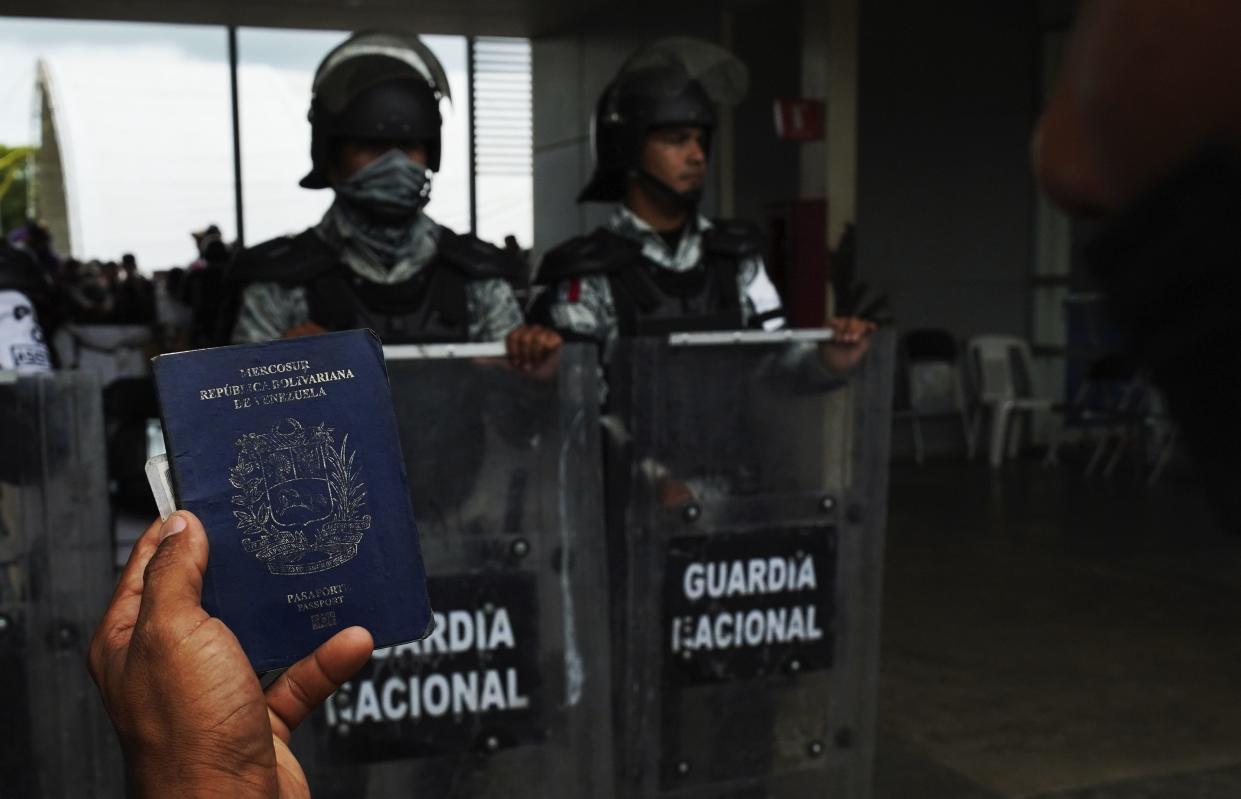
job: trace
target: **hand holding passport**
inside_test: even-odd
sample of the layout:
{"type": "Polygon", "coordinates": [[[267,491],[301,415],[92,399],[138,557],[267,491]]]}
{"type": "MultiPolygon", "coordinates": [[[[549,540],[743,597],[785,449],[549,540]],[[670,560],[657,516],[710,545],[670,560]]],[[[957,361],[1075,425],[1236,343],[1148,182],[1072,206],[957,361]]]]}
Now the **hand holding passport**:
{"type": "Polygon", "coordinates": [[[284,667],[308,654],[337,631],[356,624],[368,628],[380,648],[419,639],[430,633],[433,620],[381,344],[369,331],[358,330],[255,344],[225,347],[159,356],[153,362],[177,506],[200,517],[210,538],[212,556],[203,581],[203,608],[228,625],[258,672],[284,667]]]}
{"type": "Polygon", "coordinates": [[[234,797],[310,796],[305,775],[288,747],[291,730],[366,662],[372,651],[372,637],[358,626],[343,630],[287,670],[264,691],[236,637],[221,621],[206,614],[199,602],[209,555],[208,537],[196,516],[180,510],[166,521],[153,524],[136,543],[109,606],[91,642],[89,666],[124,748],[131,785],[137,796],[152,797],[219,795],[234,797]]]}
{"type": "Polygon", "coordinates": [[[92,640],[89,665],[123,744],[134,786],[142,796],[199,795],[199,788],[236,797],[309,795],[305,777],[287,745],[292,729],[367,661],[374,645],[387,646],[425,637],[433,622],[381,348],[368,331],[353,332],[160,356],[154,362],[178,511],[150,527],[136,544],[111,603],[92,640]],[[255,672],[289,666],[264,692],[255,672]]]}

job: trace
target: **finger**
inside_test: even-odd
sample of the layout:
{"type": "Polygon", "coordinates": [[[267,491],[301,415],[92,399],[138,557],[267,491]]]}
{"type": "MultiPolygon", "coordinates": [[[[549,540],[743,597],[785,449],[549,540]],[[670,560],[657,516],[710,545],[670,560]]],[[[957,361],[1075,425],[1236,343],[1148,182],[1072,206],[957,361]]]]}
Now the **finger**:
{"type": "Polygon", "coordinates": [[[325,328],[313,322],[306,322],[290,328],[284,335],[284,338],[293,338],[320,334],[326,332],[325,328]]]}
{"type": "Polygon", "coordinates": [[[546,357],[560,348],[562,344],[562,340],[559,334],[549,329],[541,328],[541,338],[542,350],[540,354],[540,360],[546,357]]]}
{"type": "Polygon", "coordinates": [[[164,524],[163,520],[157,518],[141,535],[135,542],[125,566],[119,579],[110,603],[112,605],[129,596],[140,595],[143,587],[143,572],[161,540],[161,529],[164,524]]]}
{"type": "Polygon", "coordinates": [[[545,337],[540,334],[536,334],[532,340],[531,366],[536,366],[542,363],[546,358],[550,351],[549,343],[545,337]]]}
{"type": "Polygon", "coordinates": [[[507,347],[513,365],[519,368],[523,368],[525,364],[525,353],[527,334],[527,330],[524,326],[516,329],[509,335],[507,347]]]}
{"type": "Polygon", "coordinates": [[[120,577],[109,604],[92,637],[89,655],[89,661],[92,671],[101,668],[101,660],[109,652],[121,646],[136,622],[141,602],[144,572],[159,543],[163,521],[157,518],[136,541],[120,577]]]}
{"type": "Polygon", "coordinates": [[[163,538],[145,570],[143,595],[137,621],[138,629],[157,623],[162,631],[178,640],[200,624],[205,616],[201,606],[202,579],[208,562],[209,548],[205,531],[197,517],[186,511],[177,511],[166,522],[162,531],[163,538]]]}
{"type": "Polygon", "coordinates": [[[521,340],[521,365],[528,370],[534,361],[536,341],[536,332],[528,328],[524,328],[521,340]]]}
{"type": "Polygon", "coordinates": [[[533,327],[528,330],[527,337],[526,359],[528,366],[534,366],[539,361],[539,357],[542,346],[540,328],[533,327]]]}
{"type": "Polygon", "coordinates": [[[350,627],[338,633],[321,645],[311,654],[294,664],[266,689],[265,695],[272,721],[273,732],[288,742],[291,732],[315,709],[366,663],[373,651],[373,638],[363,627],[350,627]]]}

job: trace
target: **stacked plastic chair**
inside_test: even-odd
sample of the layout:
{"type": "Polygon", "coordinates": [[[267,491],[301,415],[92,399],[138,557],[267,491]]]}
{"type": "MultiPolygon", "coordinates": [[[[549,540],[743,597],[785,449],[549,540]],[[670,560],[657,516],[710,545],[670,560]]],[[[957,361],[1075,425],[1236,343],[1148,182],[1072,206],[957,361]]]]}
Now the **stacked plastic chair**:
{"type": "Polygon", "coordinates": [[[971,338],[967,346],[967,363],[977,409],[973,420],[974,436],[984,412],[989,416],[990,432],[988,443],[989,462],[993,469],[1001,466],[1005,457],[1015,457],[1020,441],[1019,428],[1014,434],[1015,421],[1032,415],[1050,413],[1054,404],[1053,400],[1040,393],[1033,367],[1033,360],[1028,342],[1018,336],[984,335],[971,338]]]}
{"type": "Polygon", "coordinates": [[[920,464],[925,460],[925,443],[921,423],[924,419],[938,417],[955,417],[960,420],[968,457],[974,457],[975,438],[968,412],[957,341],[948,331],[936,328],[910,330],[901,339],[898,352],[898,402],[893,414],[893,420],[908,419],[911,424],[916,462],[920,464]]]}

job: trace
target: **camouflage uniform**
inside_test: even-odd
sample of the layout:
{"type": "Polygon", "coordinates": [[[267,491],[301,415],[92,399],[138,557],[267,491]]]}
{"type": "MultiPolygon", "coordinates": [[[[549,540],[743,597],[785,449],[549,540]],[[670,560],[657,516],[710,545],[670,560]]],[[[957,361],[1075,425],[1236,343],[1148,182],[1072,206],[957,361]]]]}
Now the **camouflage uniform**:
{"type": "MultiPolygon", "coordinates": [[[[570,337],[590,339],[601,345],[605,360],[613,349],[618,333],[617,316],[608,277],[602,274],[592,274],[561,281],[546,291],[554,293],[541,303],[535,321],[551,326],[570,337]]],[[[703,262],[703,234],[715,225],[701,214],[691,220],[682,234],[674,251],[654,229],[625,206],[619,205],[607,223],[608,230],[641,244],[641,254],[658,267],[681,274],[697,267],[703,262]]],[[[767,273],[761,256],[754,254],[743,258],[738,262],[737,279],[741,299],[742,326],[772,330],[783,329],[785,321],[779,296],[767,273]]]]}
{"type": "MultiPolygon", "coordinates": [[[[347,225],[342,224],[333,206],[314,229],[315,234],[333,249],[354,274],[373,283],[389,285],[405,282],[417,276],[426,265],[435,259],[443,229],[423,212],[415,220],[414,246],[411,254],[400,260],[390,269],[384,267],[364,248],[353,243],[347,225]]],[[[277,282],[255,282],[245,286],[231,340],[236,343],[264,341],[282,337],[289,329],[311,321],[306,288],[277,282]]],[[[522,312],[509,283],[502,278],[493,277],[469,281],[465,287],[468,318],[468,340],[472,342],[500,341],[522,323],[522,312]]]]}

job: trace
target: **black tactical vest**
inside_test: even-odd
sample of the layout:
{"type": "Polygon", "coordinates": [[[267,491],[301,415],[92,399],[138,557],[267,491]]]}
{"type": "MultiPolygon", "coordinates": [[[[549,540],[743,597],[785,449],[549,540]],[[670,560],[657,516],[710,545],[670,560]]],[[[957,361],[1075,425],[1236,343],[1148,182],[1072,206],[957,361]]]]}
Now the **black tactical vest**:
{"type": "Polygon", "coordinates": [[[621,336],[663,335],[674,332],[735,330],[743,327],[742,300],[738,284],[739,266],[744,259],[762,254],[761,237],[755,227],[742,222],[716,221],[703,235],[703,257],[699,265],[684,272],[674,272],[655,263],[642,255],[642,244],[601,227],[588,235],[569,240],[546,254],[538,278],[539,283],[553,287],[565,280],[596,274],[605,275],[609,282],[621,336]]]}
{"type": "Polygon", "coordinates": [[[311,228],[296,236],[273,240],[242,252],[229,270],[229,282],[235,285],[269,281],[306,288],[310,320],[330,331],[369,327],[387,345],[467,342],[470,320],[466,289],[469,282],[493,278],[517,280],[523,268],[521,262],[502,250],[469,235],[459,235],[441,227],[436,257],[409,279],[396,284],[380,284],[366,279],[352,271],[311,228]]]}

